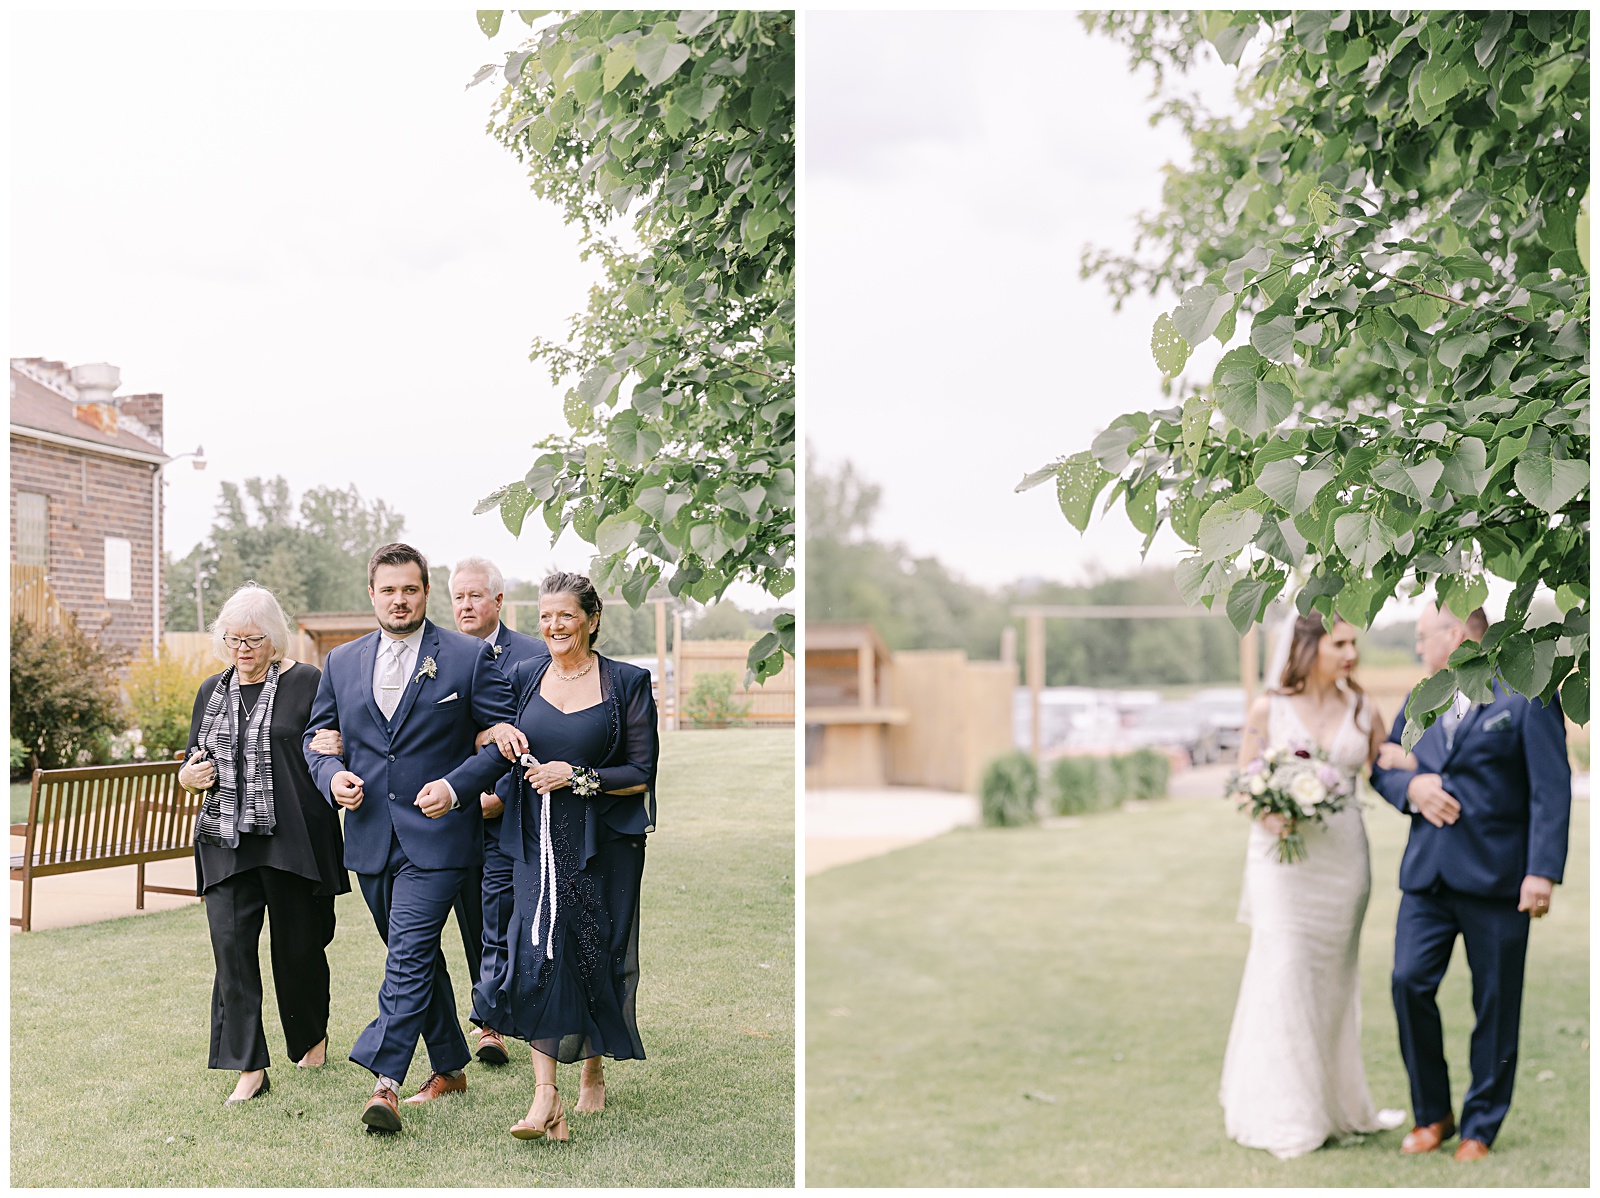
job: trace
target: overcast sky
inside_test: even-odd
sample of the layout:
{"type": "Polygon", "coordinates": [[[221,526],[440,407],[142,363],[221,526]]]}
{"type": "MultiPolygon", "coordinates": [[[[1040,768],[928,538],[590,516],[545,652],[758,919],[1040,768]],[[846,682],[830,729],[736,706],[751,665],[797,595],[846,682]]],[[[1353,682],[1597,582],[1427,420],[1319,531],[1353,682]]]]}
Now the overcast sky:
{"type": "MultiPolygon", "coordinates": [[[[1163,164],[1187,159],[1181,134],[1149,126],[1151,75],[1130,73],[1124,51],[1065,13],[810,13],[806,30],[806,398],[808,439],[825,465],[847,457],[884,492],[875,534],[937,557],[986,585],[1030,575],[1077,581],[1096,569],[1116,574],[1137,567],[1141,540],[1119,509],[1080,535],[1062,518],[1051,486],[1014,496],[1019,479],[1058,456],[1087,448],[1097,431],[1122,412],[1160,405],[1159,377],[1148,350],[1151,323],[1172,301],[1133,300],[1115,314],[1103,283],[1077,278],[1083,246],[1130,247],[1135,214],[1158,206],[1163,164]]],[[[1232,71],[1217,65],[1193,83],[1226,104],[1232,71]]],[[[1150,558],[1170,565],[1181,543],[1164,532],[1150,558]]]]}
{"type": "MultiPolygon", "coordinates": [[[[1131,250],[1137,213],[1158,209],[1164,167],[1188,163],[1187,143],[1177,128],[1150,126],[1152,73],[1131,71],[1122,46],[1085,30],[1074,13],[808,13],[806,36],[805,402],[808,441],[825,466],[847,458],[884,492],[874,534],[932,556],[986,587],[1029,576],[1074,582],[1136,570],[1143,541],[1119,505],[1080,534],[1063,519],[1051,485],[1016,495],[1013,487],[1029,471],[1084,448],[1117,414],[1167,405],[1149,348],[1151,324],[1176,298],[1134,296],[1116,313],[1102,280],[1078,278],[1084,246],[1131,250]]],[[[1212,112],[1232,111],[1235,73],[1205,47],[1196,71],[1168,82],[1201,96],[1212,112]]],[[[1149,554],[1149,564],[1171,567],[1188,548],[1164,526],[1149,554]]],[[[1223,350],[1213,340],[1193,354],[1185,375],[1206,380],[1223,350]]],[[[1417,604],[1395,601],[1378,620],[1413,619],[1417,604]]],[[[1511,586],[1491,576],[1490,609],[1501,610],[1511,586]]]]}
{"type": "MultiPolygon", "coordinates": [[[[282,474],[294,490],[353,483],[406,515],[406,536],[439,563],[484,553],[510,576],[537,579],[551,565],[585,571],[592,548],[568,534],[554,551],[537,516],[519,544],[493,515],[472,517],[474,502],[532,465],[531,442],[566,428],[559,391],[526,355],[536,333],[561,338],[596,276],[554,207],[535,200],[514,157],[485,133],[494,84],[464,90],[475,70],[514,45],[515,17],[491,44],[465,9],[446,13],[27,13],[11,17],[11,355],[119,365],[125,393],[164,392],[168,454],[205,447],[208,469],[197,474],[186,461],[167,467],[166,546],[181,556],[208,533],[221,481],[282,474]]],[[[746,605],[771,603],[751,586],[728,593],[746,605]]]]}

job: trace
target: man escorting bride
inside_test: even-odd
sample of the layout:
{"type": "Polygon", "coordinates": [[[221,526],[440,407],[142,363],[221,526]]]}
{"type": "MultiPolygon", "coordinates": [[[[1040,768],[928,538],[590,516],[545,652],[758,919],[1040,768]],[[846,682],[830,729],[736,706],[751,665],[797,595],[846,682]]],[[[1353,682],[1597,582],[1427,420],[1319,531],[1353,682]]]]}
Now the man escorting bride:
{"type": "MultiPolygon", "coordinates": [[[[1482,1159],[1510,1108],[1529,921],[1547,913],[1565,864],[1571,789],[1561,708],[1517,695],[1495,680],[1491,705],[1470,704],[1462,695],[1423,735],[1413,756],[1402,752],[1403,710],[1386,741],[1381,714],[1351,677],[1358,659],[1354,627],[1340,620],[1329,630],[1315,614],[1296,620],[1279,687],[1252,705],[1240,754],[1241,768],[1271,750],[1322,756],[1353,787],[1356,772],[1371,766],[1374,787],[1413,823],[1399,878],[1403,892],[1395,944],[1393,990],[1402,1052],[1411,1084],[1415,1125],[1401,1144],[1404,1154],[1431,1152],[1456,1133],[1436,993],[1459,934],[1466,943],[1476,1020],[1470,1051],[1472,1082],[1463,1104],[1457,1160],[1482,1159]]],[[[1361,1053],[1358,946],[1371,882],[1368,847],[1359,804],[1295,828],[1271,813],[1252,824],[1240,917],[1252,927],[1251,943],[1224,1062],[1220,1094],[1229,1138],[1286,1159],[1305,1154],[1335,1137],[1399,1127],[1405,1112],[1375,1109],[1366,1083],[1361,1053]],[[1304,838],[1303,859],[1284,862],[1276,842],[1295,831],[1304,838]]],[[[1429,606],[1418,619],[1417,648],[1430,675],[1440,669],[1463,639],[1481,637],[1486,623],[1480,611],[1465,622],[1429,606]]]]}

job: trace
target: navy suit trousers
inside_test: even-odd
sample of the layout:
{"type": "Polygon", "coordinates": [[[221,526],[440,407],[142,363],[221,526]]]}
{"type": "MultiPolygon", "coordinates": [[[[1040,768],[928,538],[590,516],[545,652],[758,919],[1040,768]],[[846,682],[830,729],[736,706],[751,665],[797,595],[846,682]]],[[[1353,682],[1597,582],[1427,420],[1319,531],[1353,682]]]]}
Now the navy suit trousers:
{"type": "Polygon", "coordinates": [[[379,996],[379,1015],[360,1033],[349,1058],[376,1074],[403,1083],[420,1036],[427,1046],[431,1068],[438,1073],[465,1068],[471,1057],[460,1023],[439,937],[467,871],[464,867],[433,870],[419,868],[408,859],[393,833],[385,871],[380,874],[357,874],[361,890],[388,951],[384,977],[379,996]]]}
{"type": "Polygon", "coordinates": [[[1492,1144],[1509,1109],[1517,1060],[1520,1011],[1530,918],[1516,909],[1518,900],[1471,895],[1442,888],[1433,892],[1405,892],[1402,896],[1396,932],[1392,985],[1401,1050],[1411,1082],[1415,1123],[1424,1125],[1445,1120],[1451,1114],[1451,1092],[1436,993],[1446,971],[1458,935],[1462,936],[1471,972],[1476,1021],[1470,1044],[1471,1084],[1463,1101],[1459,1125],[1461,1136],[1492,1144]]]}

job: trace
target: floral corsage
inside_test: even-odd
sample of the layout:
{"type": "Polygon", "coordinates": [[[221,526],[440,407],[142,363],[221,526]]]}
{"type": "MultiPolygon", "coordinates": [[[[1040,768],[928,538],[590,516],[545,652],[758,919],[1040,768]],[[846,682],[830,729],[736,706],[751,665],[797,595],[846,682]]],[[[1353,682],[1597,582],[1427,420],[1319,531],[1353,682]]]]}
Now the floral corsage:
{"type": "Polygon", "coordinates": [[[596,770],[588,767],[574,767],[569,785],[573,793],[581,797],[589,797],[600,792],[600,781],[596,770]]]}
{"type": "Polygon", "coordinates": [[[424,677],[432,679],[437,678],[437,668],[435,660],[431,656],[424,659],[413,681],[419,681],[424,677]]]}

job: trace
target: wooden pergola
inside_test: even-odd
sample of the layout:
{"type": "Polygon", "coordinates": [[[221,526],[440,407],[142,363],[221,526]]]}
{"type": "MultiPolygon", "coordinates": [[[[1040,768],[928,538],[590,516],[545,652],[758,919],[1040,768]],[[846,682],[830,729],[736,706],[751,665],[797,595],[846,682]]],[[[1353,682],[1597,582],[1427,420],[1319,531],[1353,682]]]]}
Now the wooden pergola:
{"type": "MultiPolygon", "coordinates": [[[[1030,692],[1031,754],[1036,767],[1040,762],[1042,749],[1041,698],[1045,677],[1045,648],[1044,621],[1051,618],[1100,619],[1225,618],[1225,613],[1200,607],[1144,605],[1019,605],[1011,608],[1011,616],[1025,619],[1026,683],[1030,692]]],[[[1240,680],[1245,692],[1247,709],[1253,698],[1259,667],[1257,626],[1253,625],[1240,641],[1240,680]]]]}

